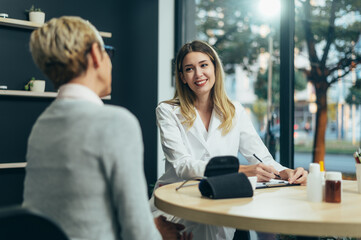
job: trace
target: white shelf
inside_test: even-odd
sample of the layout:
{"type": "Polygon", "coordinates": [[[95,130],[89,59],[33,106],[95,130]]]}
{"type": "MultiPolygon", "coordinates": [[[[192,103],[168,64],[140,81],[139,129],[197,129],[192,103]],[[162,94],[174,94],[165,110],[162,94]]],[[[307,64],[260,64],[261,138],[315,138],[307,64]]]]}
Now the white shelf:
{"type": "Polygon", "coordinates": [[[54,98],[58,95],[57,94],[56,92],[35,92],[29,91],[11,90],[0,90],[0,96],[16,96],[33,97],[37,97],[50,98],[54,98]]]}
{"type": "MultiPolygon", "coordinates": [[[[30,91],[12,90],[0,90],[0,96],[11,96],[32,97],[51,98],[55,98],[57,96],[57,92],[34,92],[30,91]]],[[[0,18],[0,25],[18,28],[29,29],[34,29],[38,28],[42,26],[42,24],[40,24],[28,21],[16,19],[8,18],[0,18]]],[[[110,38],[112,37],[112,33],[108,32],[100,32],[101,36],[103,37],[110,38]]],[[[111,95],[104,97],[101,99],[109,100],[111,99],[111,95]]]]}
{"type": "MultiPolygon", "coordinates": [[[[12,96],[31,97],[35,97],[50,98],[54,98],[57,96],[57,92],[34,92],[30,91],[12,90],[0,90],[0,96],[12,96]]],[[[101,98],[105,100],[109,100],[111,99],[111,95],[108,95],[108,96],[101,98]]]]}
{"type": "Polygon", "coordinates": [[[22,168],[26,167],[27,163],[25,162],[21,162],[17,163],[0,163],[0,169],[18,168],[22,168]]]}
{"type": "MultiPolygon", "coordinates": [[[[2,25],[12,27],[27,29],[34,29],[38,28],[42,26],[42,24],[32,22],[23,20],[8,18],[0,18],[0,25],[2,25]]],[[[110,32],[99,32],[101,36],[106,38],[110,38],[112,37],[112,33],[110,32]]]]}

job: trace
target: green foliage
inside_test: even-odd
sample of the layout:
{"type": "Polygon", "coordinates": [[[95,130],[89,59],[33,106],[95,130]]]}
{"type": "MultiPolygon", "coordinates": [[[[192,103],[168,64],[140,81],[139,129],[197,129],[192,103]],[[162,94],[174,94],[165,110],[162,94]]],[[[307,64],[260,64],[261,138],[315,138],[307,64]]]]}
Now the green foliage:
{"type": "Polygon", "coordinates": [[[347,97],[346,98],[346,102],[349,104],[354,104],[358,105],[361,104],[361,79],[359,79],[354,83],[356,84],[349,89],[350,91],[347,97]]]}
{"type": "Polygon", "coordinates": [[[332,122],[332,121],[334,122],[336,121],[337,113],[337,104],[335,103],[328,103],[327,110],[327,112],[328,120],[332,122]]]}
{"type": "MultiPolygon", "coordinates": [[[[307,50],[307,55],[310,65],[310,69],[304,69],[308,80],[311,81],[316,89],[316,100],[319,104],[318,111],[316,115],[316,122],[315,136],[320,136],[325,139],[325,129],[319,126],[327,124],[322,116],[328,113],[328,106],[326,106],[327,92],[328,88],[339,79],[349,74],[352,69],[361,63],[361,52],[354,46],[360,40],[359,36],[360,32],[361,20],[360,16],[361,12],[361,1],[357,0],[324,0],[318,5],[314,5],[315,1],[305,0],[296,0],[296,30],[295,45],[300,51],[307,50]]],[[[315,152],[313,162],[324,157],[325,148],[321,141],[317,141],[314,146],[315,152]]],[[[347,100],[349,102],[355,101],[359,91],[352,88],[351,93],[347,100]]]]}
{"type": "Polygon", "coordinates": [[[252,107],[253,112],[257,118],[259,122],[262,122],[262,119],[267,112],[267,102],[265,100],[261,99],[257,99],[254,103],[252,107]]]}
{"type": "MultiPolygon", "coordinates": [[[[308,5],[310,0],[302,1],[298,0],[298,7],[296,7],[296,15],[295,46],[301,50],[306,46],[315,46],[316,55],[309,54],[310,61],[312,67],[328,68],[330,70],[323,73],[330,77],[327,81],[333,83],[332,79],[335,71],[339,70],[349,71],[349,65],[352,54],[346,54],[352,52],[354,45],[358,40],[360,33],[360,29],[361,23],[360,19],[361,1],[357,0],[325,0],[323,5],[318,6],[308,5]],[[309,35],[307,35],[307,31],[308,25],[310,28],[309,35]],[[329,50],[325,47],[329,44],[329,50]],[[323,63],[321,59],[327,59],[323,63]],[[332,17],[334,12],[334,19],[332,17]],[[334,9],[332,7],[334,3],[334,9]]],[[[360,63],[360,55],[356,53],[356,58],[360,63]]]]}
{"type": "MultiPolygon", "coordinates": [[[[259,17],[253,13],[257,12],[258,5],[258,1],[250,1],[228,0],[218,1],[200,0],[196,10],[197,14],[196,21],[198,36],[199,39],[206,41],[212,44],[220,56],[224,64],[226,73],[234,73],[234,64],[240,64],[247,68],[254,63],[257,59],[261,48],[266,48],[268,45],[267,39],[263,38],[252,30],[255,24],[260,25],[265,23],[259,20],[259,17]]],[[[279,46],[278,34],[276,33],[274,43],[275,47],[279,46]]],[[[274,23],[275,33],[278,32],[278,26],[274,23]]],[[[274,19],[275,23],[280,19],[274,19]]]]}
{"type": "MultiPolygon", "coordinates": [[[[255,92],[256,96],[260,99],[266,100],[267,99],[268,79],[268,69],[265,71],[261,69],[258,73],[254,88],[255,88],[255,92]]],[[[278,106],[280,97],[279,92],[280,75],[279,74],[279,65],[273,65],[272,70],[272,103],[278,106]]]]}
{"type": "Polygon", "coordinates": [[[39,8],[35,8],[33,4],[30,9],[24,10],[27,12],[41,12],[43,11],[39,8]]]}
{"type": "Polygon", "coordinates": [[[35,77],[32,77],[30,81],[24,86],[24,88],[26,91],[30,91],[30,88],[33,87],[33,83],[35,79],[35,77]]]}
{"type": "MultiPolygon", "coordinates": [[[[255,83],[255,92],[256,96],[260,99],[266,100],[267,98],[267,90],[268,74],[268,70],[263,70],[261,69],[258,73],[256,82],[255,83]]],[[[279,64],[277,64],[272,66],[272,103],[275,105],[279,105],[280,96],[279,92],[280,80],[280,68],[279,64]]],[[[304,90],[307,84],[307,79],[304,73],[295,69],[295,90],[304,90]]]]}
{"type": "MultiPolygon", "coordinates": [[[[235,65],[241,64],[244,69],[250,70],[250,66],[254,64],[258,59],[261,49],[268,49],[268,38],[261,37],[259,32],[251,30],[264,24],[271,26],[272,30],[273,46],[275,50],[273,58],[273,80],[272,87],[273,97],[272,102],[279,105],[279,18],[276,17],[266,22],[258,14],[258,1],[250,1],[228,0],[219,1],[199,0],[196,10],[197,14],[196,19],[198,38],[206,41],[212,44],[220,56],[224,65],[225,73],[230,74],[235,72],[235,65]]],[[[267,99],[267,78],[268,70],[264,72],[259,72],[255,86],[255,94],[262,99],[267,99]]],[[[298,90],[304,89],[307,83],[304,73],[296,72],[296,76],[295,88],[298,90]]]]}
{"type": "Polygon", "coordinates": [[[300,71],[297,69],[294,70],[295,77],[295,81],[294,86],[295,90],[302,90],[306,88],[307,84],[307,78],[305,74],[303,73],[305,72],[300,71]]]}
{"type": "MultiPolygon", "coordinates": [[[[295,89],[300,90],[306,88],[307,80],[312,82],[315,87],[318,100],[323,97],[327,99],[327,88],[337,81],[339,72],[345,75],[349,73],[352,65],[356,66],[361,63],[361,52],[353,48],[359,39],[361,20],[360,21],[361,0],[326,0],[322,1],[296,0],[295,47],[308,58],[310,69],[295,69],[295,89]]],[[[279,19],[275,18],[267,22],[258,13],[258,0],[249,1],[231,0],[198,0],[196,10],[197,38],[207,41],[215,47],[224,64],[226,73],[235,73],[235,65],[240,65],[251,72],[251,67],[257,62],[261,49],[269,50],[268,38],[263,38],[254,29],[264,24],[268,24],[272,29],[273,46],[274,50],[272,56],[273,65],[272,74],[272,104],[279,105],[279,88],[280,84],[279,53],[280,46],[279,39],[279,19]]],[[[254,87],[258,99],[265,101],[267,97],[267,86],[268,72],[265,68],[258,73],[254,87]]],[[[361,104],[361,89],[351,89],[352,96],[361,104]]],[[[318,110],[328,108],[323,106],[318,110]]]]}

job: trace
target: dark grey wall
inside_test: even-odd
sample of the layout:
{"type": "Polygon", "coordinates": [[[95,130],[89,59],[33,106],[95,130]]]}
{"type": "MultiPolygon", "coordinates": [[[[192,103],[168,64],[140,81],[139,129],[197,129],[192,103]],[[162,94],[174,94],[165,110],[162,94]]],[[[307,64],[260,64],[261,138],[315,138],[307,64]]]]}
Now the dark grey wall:
{"type": "MultiPolygon", "coordinates": [[[[142,128],[145,150],[145,172],[148,183],[156,182],[157,158],[157,142],[154,110],[157,104],[158,15],[158,0],[106,0],[100,1],[78,0],[65,0],[61,1],[47,0],[35,0],[30,2],[25,0],[1,0],[0,12],[8,13],[10,18],[27,20],[27,15],[23,12],[33,4],[46,12],[46,20],[64,15],[76,15],[89,20],[101,31],[112,32],[112,38],[104,38],[106,44],[114,46],[116,50],[116,54],[113,60],[113,68],[112,99],[106,103],[123,106],[129,109],[139,120],[142,128]]],[[[25,161],[27,139],[33,124],[42,111],[48,106],[53,99],[14,97],[8,97],[0,96],[0,163],[11,162],[21,162],[25,161]]],[[[0,85],[7,85],[10,90],[21,90],[31,77],[42,78],[47,80],[46,91],[53,91],[51,84],[36,67],[32,61],[28,46],[31,30],[0,26],[0,85]]]]}

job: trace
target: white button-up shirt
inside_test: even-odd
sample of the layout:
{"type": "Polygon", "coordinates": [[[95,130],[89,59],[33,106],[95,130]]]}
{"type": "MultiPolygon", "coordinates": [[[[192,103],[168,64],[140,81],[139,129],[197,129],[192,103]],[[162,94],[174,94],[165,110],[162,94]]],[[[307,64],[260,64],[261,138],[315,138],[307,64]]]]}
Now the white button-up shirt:
{"type": "Polygon", "coordinates": [[[68,98],[74,99],[85,100],[100,105],[104,105],[104,104],[98,95],[93,91],[87,87],[83,85],[74,83],[69,83],[61,86],[58,93],[57,99],[70,99],[68,98]]]}
{"type": "Polygon", "coordinates": [[[222,135],[222,131],[218,128],[221,123],[221,117],[213,110],[208,131],[208,133],[197,111],[196,119],[192,127],[188,129],[186,125],[182,124],[184,118],[181,113],[179,106],[175,106],[164,103],[159,104],[156,110],[157,118],[157,122],[160,132],[162,148],[166,158],[165,169],[165,174],[159,179],[158,184],[166,184],[180,181],[194,177],[203,176],[205,168],[210,158],[217,156],[228,155],[237,156],[239,152],[245,157],[250,164],[257,164],[260,162],[252,155],[255,154],[261,158],[264,164],[272,165],[276,170],[281,171],[287,169],[274,160],[257,133],[243,106],[239,103],[234,102],[235,108],[235,117],[233,121],[233,128],[226,135],[222,135]]]}

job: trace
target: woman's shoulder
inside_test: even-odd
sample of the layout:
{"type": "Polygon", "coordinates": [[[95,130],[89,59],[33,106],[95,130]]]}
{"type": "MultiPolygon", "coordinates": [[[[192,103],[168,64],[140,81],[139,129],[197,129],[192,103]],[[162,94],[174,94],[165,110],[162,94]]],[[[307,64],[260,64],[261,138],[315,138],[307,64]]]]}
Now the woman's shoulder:
{"type": "Polygon", "coordinates": [[[159,110],[163,110],[174,111],[180,108],[179,104],[175,101],[169,100],[171,101],[164,101],[159,103],[157,107],[157,111],[159,110]]]}
{"type": "Polygon", "coordinates": [[[163,101],[159,103],[157,107],[158,108],[171,108],[172,105],[167,101],[163,101]]]}
{"type": "Polygon", "coordinates": [[[123,125],[131,125],[138,124],[138,120],[134,114],[127,109],[123,107],[119,106],[105,104],[101,111],[99,111],[98,118],[99,119],[103,121],[105,121],[114,122],[114,120],[114,119],[118,119],[115,122],[120,123],[123,125]]]}
{"type": "Polygon", "coordinates": [[[156,113],[157,121],[160,121],[166,119],[166,120],[173,119],[183,119],[183,116],[181,112],[180,106],[175,103],[166,101],[167,102],[163,102],[159,103],[156,109],[156,113]]]}

